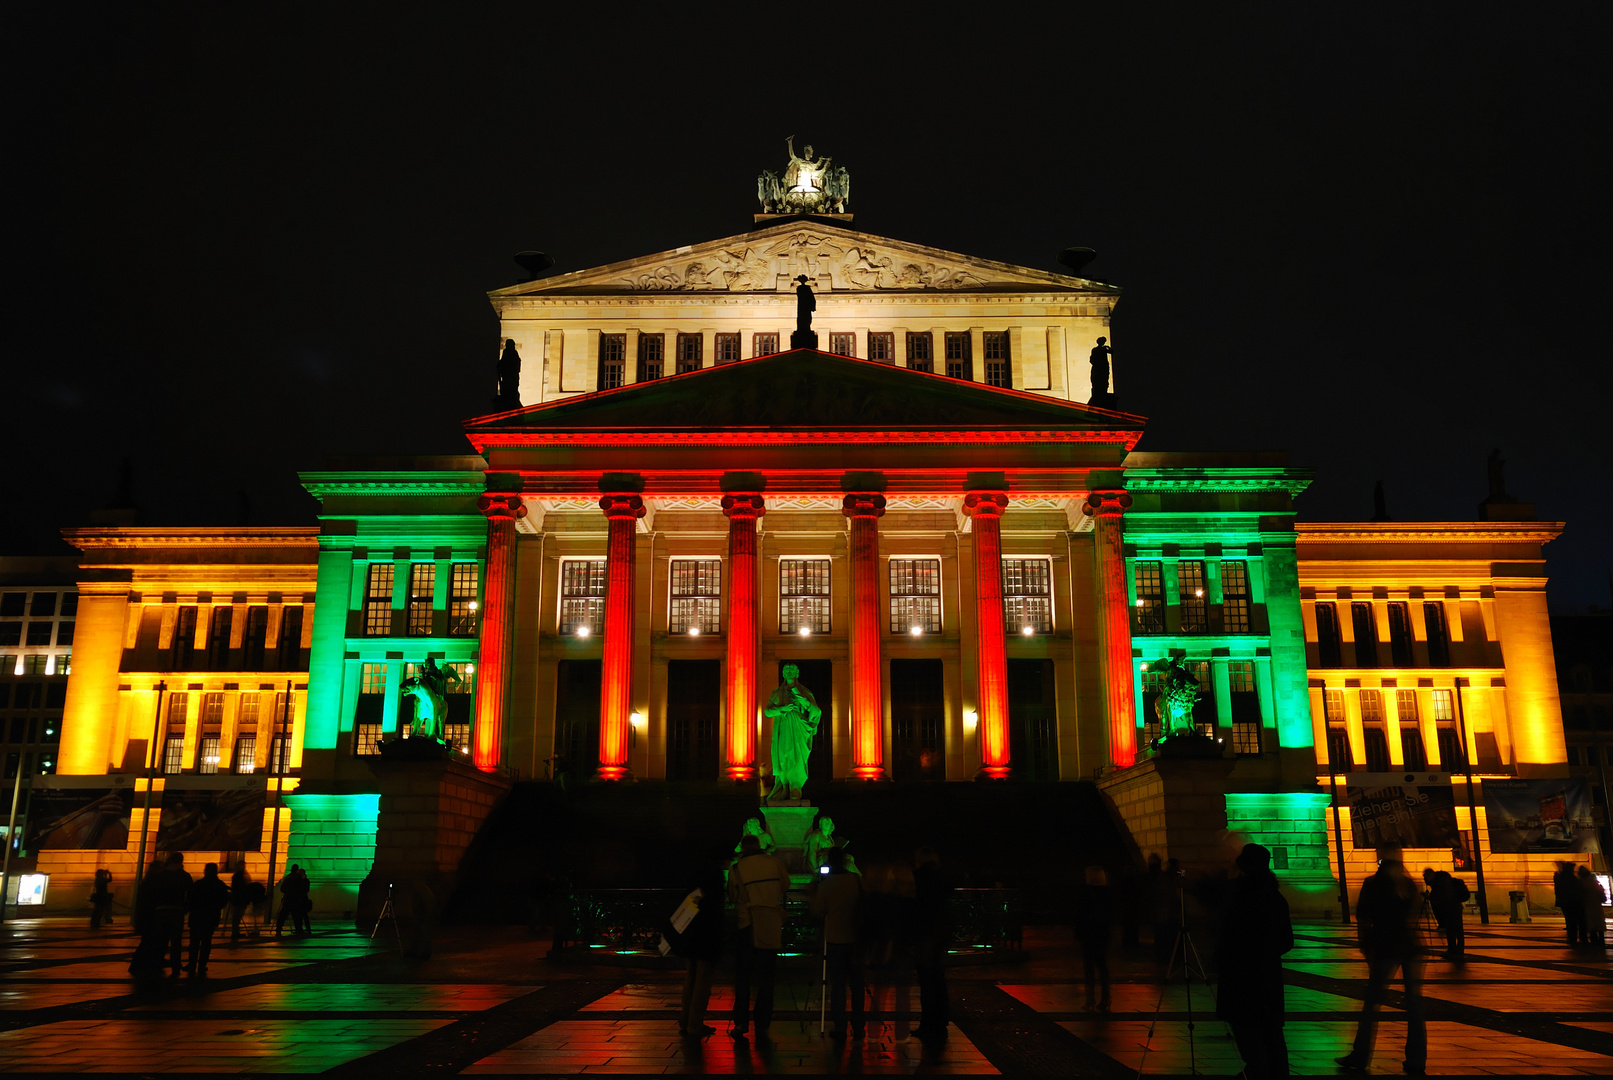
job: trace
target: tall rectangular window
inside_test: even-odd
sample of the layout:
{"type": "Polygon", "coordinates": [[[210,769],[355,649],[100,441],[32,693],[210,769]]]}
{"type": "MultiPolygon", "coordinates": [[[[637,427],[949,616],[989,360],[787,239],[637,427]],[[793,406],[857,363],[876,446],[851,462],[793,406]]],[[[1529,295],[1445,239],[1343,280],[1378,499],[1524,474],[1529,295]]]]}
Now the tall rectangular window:
{"type": "Polygon", "coordinates": [[[1380,690],[1372,689],[1362,689],[1358,691],[1362,721],[1366,724],[1383,724],[1385,719],[1381,694],[1380,690]]]}
{"type": "Polygon", "coordinates": [[[207,663],[210,671],[223,671],[228,669],[228,663],[233,613],[232,607],[224,606],[215,606],[212,610],[209,630],[207,663]]]}
{"type": "Polygon", "coordinates": [[[1139,634],[1162,634],[1165,630],[1165,610],[1162,565],[1157,562],[1135,562],[1133,568],[1136,599],[1134,609],[1139,634]]]}
{"type": "Polygon", "coordinates": [[[177,731],[181,733],[185,730],[188,716],[188,693],[182,692],[175,692],[168,695],[166,719],[166,727],[171,731],[177,731]]]}
{"type": "Polygon", "coordinates": [[[474,673],[466,669],[471,665],[463,664],[443,664],[443,668],[458,676],[458,681],[450,679],[445,697],[445,715],[443,737],[452,747],[463,748],[470,746],[471,720],[474,673]]]}
{"type": "Polygon", "coordinates": [[[363,633],[368,636],[383,636],[391,633],[394,574],[394,566],[390,563],[373,563],[368,568],[364,606],[363,633]]]}
{"type": "Polygon", "coordinates": [[[1206,594],[1205,563],[1197,560],[1182,560],[1177,564],[1179,593],[1180,629],[1182,633],[1203,633],[1208,631],[1208,606],[1206,594]]]}
{"type": "Polygon", "coordinates": [[[907,349],[907,365],[909,369],[930,373],[934,372],[934,358],[932,337],[931,332],[910,332],[906,335],[907,349]]]}
{"type": "Polygon", "coordinates": [[[243,693],[241,697],[240,710],[236,727],[235,773],[240,774],[250,774],[256,771],[256,737],[259,715],[259,693],[243,693]]]}
{"type": "Polygon", "coordinates": [[[170,735],[165,739],[163,753],[163,773],[172,775],[181,773],[183,769],[183,752],[184,740],[183,736],[170,735]]]}
{"type": "Polygon", "coordinates": [[[779,562],[780,616],[780,634],[820,634],[830,632],[830,559],[796,559],[784,558],[779,562]]]}
{"type": "Polygon", "coordinates": [[[1334,772],[1349,772],[1353,767],[1353,760],[1349,740],[1343,690],[1327,689],[1324,693],[1324,711],[1327,729],[1329,764],[1334,772]]]}
{"type": "Polygon", "coordinates": [[[1367,772],[1388,772],[1391,766],[1386,731],[1380,726],[1363,728],[1364,750],[1367,772]]]}
{"type": "Polygon", "coordinates": [[[1377,647],[1378,643],[1377,630],[1373,605],[1369,602],[1353,602],[1351,606],[1352,624],[1355,641],[1354,646],[1356,666],[1360,668],[1377,668],[1377,647]]]}
{"type": "Polygon", "coordinates": [[[888,363],[893,363],[895,358],[894,341],[894,332],[870,332],[867,337],[868,347],[868,359],[888,363]]]}
{"type": "Polygon", "coordinates": [[[676,373],[681,374],[699,370],[703,360],[703,338],[701,334],[677,333],[676,338],[676,373]]]}
{"type": "Polygon", "coordinates": [[[714,341],[715,356],[714,363],[720,365],[734,362],[740,360],[740,336],[738,332],[732,333],[716,333],[714,341]]]}
{"type": "Polygon", "coordinates": [[[195,670],[194,658],[198,608],[190,606],[184,606],[177,609],[172,641],[170,670],[180,672],[195,670]]]}
{"type": "Polygon", "coordinates": [[[1444,604],[1437,602],[1424,603],[1424,614],[1430,666],[1437,667],[1450,667],[1450,646],[1444,604]]]}
{"type": "Polygon", "coordinates": [[[832,354],[850,357],[855,357],[855,333],[830,333],[829,338],[830,350],[832,354]]]}
{"type": "Polygon", "coordinates": [[[218,773],[221,756],[221,737],[217,735],[210,736],[204,735],[199,739],[198,760],[198,773],[202,775],[213,775],[218,773]]]}
{"type": "Polygon", "coordinates": [[[277,776],[282,775],[289,775],[290,765],[289,749],[290,743],[290,735],[277,735],[272,738],[270,750],[269,774],[277,776]]]}
{"type": "Polygon", "coordinates": [[[1051,562],[1046,559],[1029,559],[1011,558],[1002,560],[1002,590],[1006,631],[1024,635],[1047,634],[1053,631],[1051,608],[1051,562]]]}
{"type": "Polygon", "coordinates": [[[892,558],[889,562],[890,626],[891,633],[926,634],[939,634],[941,630],[940,582],[941,564],[939,559],[892,558]]]}
{"type": "Polygon", "coordinates": [[[367,662],[360,665],[358,696],[354,719],[354,753],[361,756],[379,753],[379,745],[384,729],[384,706],[389,666],[383,662],[367,662]]]}
{"type": "Polygon", "coordinates": [[[561,563],[561,605],[559,633],[585,636],[602,633],[606,583],[606,560],[567,559],[561,563]]]}
{"type": "Polygon", "coordinates": [[[1421,732],[1415,727],[1402,724],[1400,734],[1403,756],[1403,763],[1406,770],[1413,772],[1427,771],[1428,767],[1425,747],[1421,732]]]}
{"type": "Polygon", "coordinates": [[[248,609],[246,623],[243,635],[243,653],[242,664],[243,670],[264,670],[266,663],[266,653],[269,612],[267,606],[253,606],[248,609]]]}
{"type": "Polygon", "coordinates": [[[1335,605],[1331,603],[1319,603],[1315,605],[1316,622],[1318,634],[1319,666],[1323,668],[1338,668],[1342,666],[1342,646],[1335,605]]]}
{"type": "Polygon", "coordinates": [[[1228,665],[1228,676],[1231,713],[1233,750],[1236,755],[1255,755],[1261,753],[1261,717],[1253,661],[1231,661],[1228,665]]]}
{"type": "Polygon", "coordinates": [[[224,696],[223,692],[208,692],[203,695],[201,707],[200,723],[204,732],[211,731],[216,731],[221,728],[223,720],[224,696]]]}
{"type": "Polygon", "coordinates": [[[415,563],[410,566],[407,608],[407,631],[410,636],[430,636],[433,631],[433,605],[436,568],[434,563],[415,563]]]}
{"type": "Polygon", "coordinates": [[[601,333],[599,343],[599,364],[597,388],[603,390],[618,388],[624,384],[626,372],[626,333],[601,333]]]}
{"type": "Polygon", "coordinates": [[[1251,629],[1251,595],[1247,562],[1239,560],[1230,560],[1221,562],[1223,629],[1225,633],[1248,633],[1251,629]]]}
{"type": "Polygon", "coordinates": [[[1408,604],[1403,602],[1389,603],[1387,610],[1390,634],[1392,665],[1397,668],[1408,668],[1414,666],[1413,637],[1408,604]]]}
{"type": "Polygon", "coordinates": [[[247,775],[256,772],[256,736],[241,736],[236,738],[234,772],[239,775],[247,775]]]}
{"type": "Polygon", "coordinates": [[[664,376],[665,344],[664,334],[641,334],[639,338],[638,377],[639,382],[658,380],[664,376]]]}
{"type": "Polygon", "coordinates": [[[1012,388],[1009,333],[1005,331],[999,332],[987,332],[983,333],[983,344],[985,375],[986,383],[991,386],[1003,388],[1012,388]]]}
{"type": "Polygon", "coordinates": [[[297,671],[306,669],[301,656],[301,645],[304,608],[299,605],[291,605],[282,607],[277,652],[280,671],[297,671]]]}
{"type": "Polygon", "coordinates": [[[753,356],[764,356],[773,355],[779,352],[779,335],[775,333],[758,332],[753,335],[753,356]]]}
{"type": "Polygon", "coordinates": [[[720,623],[722,563],[718,560],[672,559],[670,563],[671,586],[669,632],[675,634],[719,633],[720,623]]]}
{"type": "Polygon", "coordinates": [[[970,332],[946,332],[944,336],[945,370],[949,377],[960,379],[972,379],[972,345],[970,332]]]}
{"type": "Polygon", "coordinates": [[[477,619],[479,580],[479,563],[453,563],[451,571],[448,632],[450,636],[473,637],[477,634],[477,619]]]}

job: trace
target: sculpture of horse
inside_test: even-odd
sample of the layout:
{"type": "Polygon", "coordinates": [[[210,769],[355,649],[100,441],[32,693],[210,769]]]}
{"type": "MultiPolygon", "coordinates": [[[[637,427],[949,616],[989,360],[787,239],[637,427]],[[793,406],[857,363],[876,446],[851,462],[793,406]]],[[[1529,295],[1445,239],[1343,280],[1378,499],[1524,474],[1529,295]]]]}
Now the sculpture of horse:
{"type": "Polygon", "coordinates": [[[1151,670],[1162,673],[1164,684],[1154,704],[1156,716],[1160,721],[1164,740],[1180,735],[1193,734],[1196,730],[1192,714],[1193,708],[1203,691],[1196,678],[1173,658],[1167,658],[1150,665],[1151,670]]]}
{"type": "Polygon", "coordinates": [[[448,681],[459,682],[459,675],[451,668],[437,668],[433,661],[429,660],[419,675],[403,680],[399,689],[404,696],[413,696],[415,700],[414,720],[411,726],[411,737],[426,737],[442,741],[446,716],[446,690],[448,681]]]}

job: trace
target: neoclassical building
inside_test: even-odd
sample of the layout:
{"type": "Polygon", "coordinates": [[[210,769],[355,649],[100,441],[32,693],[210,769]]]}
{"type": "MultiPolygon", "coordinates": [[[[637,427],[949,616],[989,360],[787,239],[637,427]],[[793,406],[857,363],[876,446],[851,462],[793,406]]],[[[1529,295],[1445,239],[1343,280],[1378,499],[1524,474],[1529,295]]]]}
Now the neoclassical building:
{"type": "MultiPolygon", "coordinates": [[[[1138,452],[1146,418],[1130,411],[1124,360],[1096,403],[1089,354],[1108,331],[1119,290],[1091,279],[1012,266],[855,231],[848,215],[766,214],[740,235],[496,290],[508,409],[466,420],[467,455],[355,463],[301,474],[321,508],[317,537],[290,531],[241,537],[276,565],[181,574],[173,554],[193,537],[72,533],[97,568],[123,543],[129,569],[85,574],[61,757],[63,773],[139,771],[129,746],[151,722],[153,670],[137,666],[142,649],[208,655],[221,608],[284,644],[293,606],[308,665],[289,692],[290,852],[327,891],[324,907],[344,907],[373,866],[452,875],[479,822],[511,783],[568,774],[600,783],[679,781],[767,786],[772,768],[765,706],[785,664],[794,664],[824,714],[809,765],[812,784],[1097,781],[1140,851],[1160,850],[1203,870],[1221,866],[1233,837],[1267,842],[1291,891],[1315,908],[1331,905],[1340,845],[1330,846],[1330,778],[1356,768],[1407,766],[1415,729],[1430,768],[1446,760],[1437,692],[1471,686],[1468,752],[1499,776],[1567,775],[1544,613],[1539,554],[1558,524],[1295,526],[1295,504],[1311,476],[1279,455],[1138,452]],[[410,722],[404,683],[430,659],[453,673],[446,734],[457,750],[450,776],[394,791],[379,749],[410,722]],[[1219,748],[1208,758],[1174,765],[1152,751],[1165,660],[1192,673],[1203,690],[1191,719],[1219,748]],[[1419,711],[1362,712],[1367,678],[1386,700],[1414,690],[1419,711]],[[1454,645],[1445,662],[1428,650],[1433,603],[1454,645]],[[811,335],[796,336],[800,285],[812,290],[811,335]],[[1382,655],[1368,663],[1357,644],[1371,623],[1382,655]],[[92,616],[110,651],[91,658],[92,616]]],[[[261,675],[235,668],[235,628],[218,670],[170,675],[207,695],[244,689],[261,675]]],[[[202,739],[227,740],[244,704],[226,704],[216,731],[175,727],[181,771],[202,739]]],[[[1540,886],[1542,864],[1520,856],[1489,883],[1540,886]]],[[[73,873],[109,853],[73,852],[73,873]]]]}

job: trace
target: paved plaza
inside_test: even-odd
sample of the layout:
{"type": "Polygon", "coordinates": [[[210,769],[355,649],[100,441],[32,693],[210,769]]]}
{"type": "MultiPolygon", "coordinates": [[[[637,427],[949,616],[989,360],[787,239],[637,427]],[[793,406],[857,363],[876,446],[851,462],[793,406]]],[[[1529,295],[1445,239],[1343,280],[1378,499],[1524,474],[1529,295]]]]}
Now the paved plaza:
{"type": "MultiPolygon", "coordinates": [[[[819,1034],[817,967],[801,961],[783,967],[771,1040],[728,1038],[726,1020],[711,1020],[720,1033],[702,1040],[680,1040],[675,1021],[682,975],[674,970],[550,962],[546,943],[510,928],[444,930],[429,961],[405,960],[392,945],[340,929],[301,938],[253,937],[215,950],[209,980],[173,980],[139,994],[125,971],[135,941],[124,921],[97,933],[80,920],[42,919],[6,923],[0,960],[0,1069],[9,1073],[331,1073],[361,1076],[472,1074],[984,1074],[1111,1077],[1237,1074],[1241,1066],[1224,1024],[1212,1018],[1213,990],[1176,982],[1164,991],[1147,957],[1118,954],[1112,1014],[1085,1013],[1079,956],[1064,930],[1031,928],[1019,962],[961,966],[950,971],[953,1025],[941,1043],[896,1038],[908,1017],[894,1014],[892,994],[875,1001],[866,1040],[841,1044],[819,1034]]],[[[1613,1075],[1613,971],[1603,956],[1575,952],[1563,944],[1561,921],[1468,928],[1468,962],[1461,966],[1435,959],[1427,967],[1430,1075],[1613,1075]]],[[[1288,1041],[1295,1075],[1337,1075],[1334,1059],[1349,1050],[1366,977],[1349,928],[1323,923],[1297,926],[1299,945],[1287,958],[1288,1041]]],[[[1381,1026],[1372,1072],[1398,1074],[1405,1028],[1390,1007],[1381,1026]]],[[[713,1016],[733,1003],[721,985],[712,997],[713,1016]]]]}

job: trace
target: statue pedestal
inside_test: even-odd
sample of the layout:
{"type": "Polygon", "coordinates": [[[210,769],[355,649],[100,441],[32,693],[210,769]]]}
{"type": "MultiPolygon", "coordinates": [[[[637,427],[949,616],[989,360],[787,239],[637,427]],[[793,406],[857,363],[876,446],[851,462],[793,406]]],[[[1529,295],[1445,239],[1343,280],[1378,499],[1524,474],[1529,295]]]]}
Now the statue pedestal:
{"type": "Polygon", "coordinates": [[[790,349],[811,349],[815,350],[819,348],[819,338],[817,333],[813,331],[797,331],[792,332],[790,339],[790,349]]]}
{"type": "Polygon", "coordinates": [[[1227,869],[1236,851],[1227,851],[1225,838],[1227,829],[1226,786],[1234,762],[1222,757],[1200,757],[1163,753],[1099,779],[1098,787],[1115,808],[1143,857],[1156,851],[1164,858],[1176,858],[1190,875],[1227,869]]]}
{"type": "Polygon", "coordinates": [[[818,809],[806,803],[788,806],[771,805],[763,808],[763,813],[775,845],[774,853],[784,861],[794,883],[798,885],[810,880],[813,868],[806,865],[804,843],[818,809]]]}

